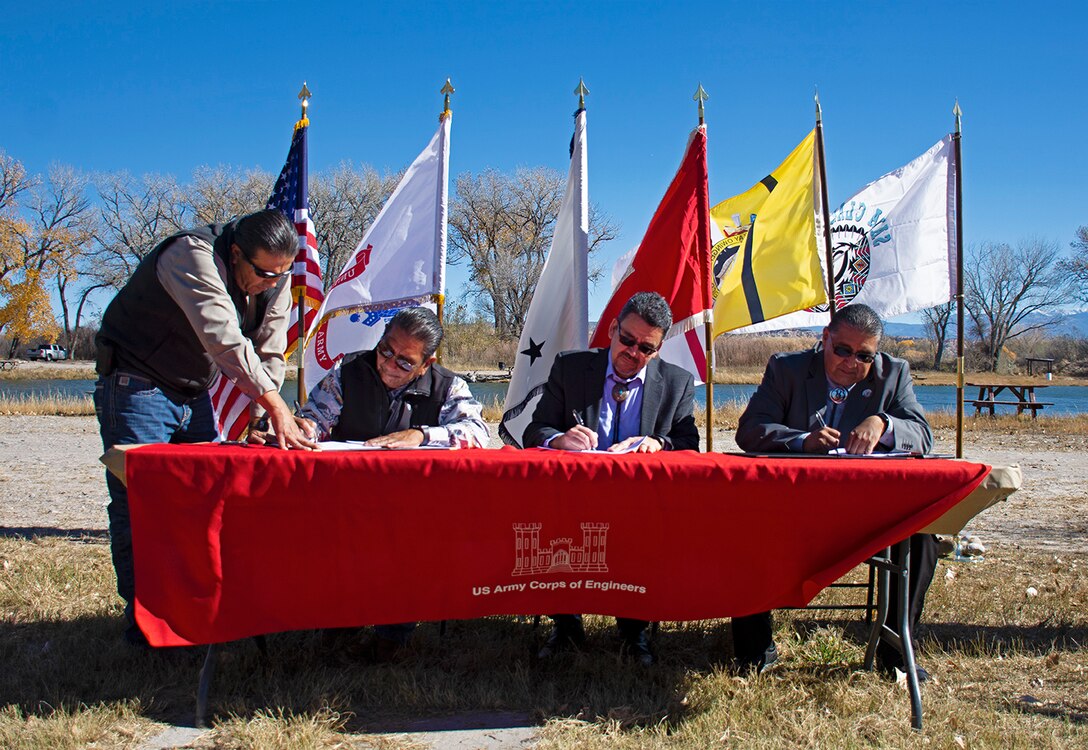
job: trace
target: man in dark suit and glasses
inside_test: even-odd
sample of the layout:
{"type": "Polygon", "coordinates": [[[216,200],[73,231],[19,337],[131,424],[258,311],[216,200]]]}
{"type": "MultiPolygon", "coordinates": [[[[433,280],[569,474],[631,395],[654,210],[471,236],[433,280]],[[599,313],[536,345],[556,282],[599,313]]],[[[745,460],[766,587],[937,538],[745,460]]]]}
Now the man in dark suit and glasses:
{"type": "MultiPolygon", "coordinates": [[[[592,449],[623,450],[637,443],[636,452],[697,449],[699,435],[693,418],[694,384],[691,373],[658,359],[658,352],[672,324],[671,310],[664,298],[654,292],[639,292],[629,300],[609,326],[610,345],[607,349],[561,352],[555,359],[543,394],[522,440],[526,448],[541,446],[574,451],[592,449]]],[[[538,656],[545,659],[565,648],[582,646],[585,638],[580,615],[552,615],[556,626],[538,656]]],[[[646,621],[617,618],[625,653],[647,667],[655,661],[645,634],[646,621]]]]}
{"type": "MultiPolygon", "coordinates": [[[[839,448],[850,454],[896,451],[926,453],[932,448],[933,435],[914,393],[908,362],[878,351],[884,326],[873,309],[858,303],[836,311],[815,349],[771,357],[762,381],[739,420],[735,441],[742,450],[761,453],[776,452],[823,453],[839,448]]],[[[763,671],[778,658],[773,638],[770,612],[733,619],[734,654],[739,671],[763,671]]],[[[933,535],[912,535],[909,604],[909,624],[914,633],[936,565],[937,545],[933,535]]],[[[882,642],[876,655],[885,671],[903,667],[901,654],[882,642]]],[[[898,601],[893,587],[887,622],[898,621],[898,601]]],[[[919,678],[928,679],[928,674],[919,667],[919,678]]]]}

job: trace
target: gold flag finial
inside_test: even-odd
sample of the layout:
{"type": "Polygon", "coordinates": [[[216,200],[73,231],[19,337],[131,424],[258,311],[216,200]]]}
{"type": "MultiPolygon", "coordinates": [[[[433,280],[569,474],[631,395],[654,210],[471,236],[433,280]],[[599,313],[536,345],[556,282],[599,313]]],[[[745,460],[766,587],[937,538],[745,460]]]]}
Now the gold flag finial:
{"type": "Polygon", "coordinates": [[[693,100],[697,101],[698,105],[698,116],[700,125],[704,124],[704,102],[710,98],[709,95],[702,86],[700,81],[697,90],[693,96],[693,100]]]}
{"type": "Polygon", "coordinates": [[[301,127],[305,127],[309,125],[307,113],[308,105],[312,94],[308,88],[305,80],[303,85],[297,96],[301,103],[301,114],[299,122],[295,126],[296,130],[301,127]]]}
{"type": "Polygon", "coordinates": [[[955,119],[955,133],[961,133],[961,126],[962,110],[958,102],[958,97],[955,101],[953,112],[955,119]]]}
{"type": "Polygon", "coordinates": [[[444,96],[444,100],[443,111],[440,115],[440,120],[451,114],[450,103],[450,95],[456,92],[451,83],[449,76],[440,91],[444,96]]]}
{"type": "Polygon", "coordinates": [[[584,99],[590,92],[584,83],[584,79],[580,77],[579,83],[573,93],[579,96],[579,110],[584,109],[585,105],[584,99]]]}
{"type": "Polygon", "coordinates": [[[818,91],[818,87],[814,87],[814,97],[815,107],[816,123],[821,125],[822,121],[822,110],[819,97],[818,91]]]}

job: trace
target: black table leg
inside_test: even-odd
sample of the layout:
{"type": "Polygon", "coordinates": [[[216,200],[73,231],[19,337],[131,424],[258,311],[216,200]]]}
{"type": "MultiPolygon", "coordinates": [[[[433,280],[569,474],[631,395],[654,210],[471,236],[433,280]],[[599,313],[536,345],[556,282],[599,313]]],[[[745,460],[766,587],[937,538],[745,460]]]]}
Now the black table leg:
{"type": "Polygon", "coordinates": [[[212,679],[213,679],[217,661],[217,644],[210,644],[204,662],[200,672],[197,699],[195,722],[196,728],[205,728],[205,720],[208,702],[208,696],[212,679]]]}
{"type": "Polygon", "coordinates": [[[921,696],[913,650],[912,634],[910,628],[909,593],[910,537],[896,544],[896,553],[894,561],[889,547],[880,555],[875,556],[868,561],[878,568],[878,597],[877,616],[870,631],[864,665],[867,670],[873,670],[877,645],[882,639],[900,652],[905,667],[912,714],[911,727],[916,730],[922,730],[922,717],[921,696]],[[895,575],[899,583],[897,594],[898,604],[898,634],[886,625],[891,575],[895,575]]]}

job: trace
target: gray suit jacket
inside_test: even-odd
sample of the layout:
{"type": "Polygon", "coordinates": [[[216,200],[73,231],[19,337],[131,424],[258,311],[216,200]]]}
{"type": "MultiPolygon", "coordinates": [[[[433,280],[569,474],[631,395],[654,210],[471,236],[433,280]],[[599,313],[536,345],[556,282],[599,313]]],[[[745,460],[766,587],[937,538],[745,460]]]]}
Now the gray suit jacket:
{"type": "MultiPolygon", "coordinates": [[[[735,440],[742,450],[750,452],[787,452],[787,442],[805,433],[819,429],[820,424],[815,414],[825,409],[828,391],[822,352],[817,350],[775,355],[769,361],[762,381],[739,421],[735,440]]],[[[894,432],[894,451],[930,452],[933,443],[932,433],[914,393],[908,362],[879,352],[866,378],[851,389],[837,428],[845,438],[862,420],[881,412],[889,416],[894,432]]]]}
{"type": "MultiPolygon", "coordinates": [[[[552,436],[566,431],[576,424],[572,412],[577,411],[585,425],[595,431],[598,423],[609,354],[607,348],[562,352],[555,359],[544,391],[523,437],[523,445],[528,448],[540,446],[552,436]]],[[[692,376],[686,370],[655,358],[648,363],[641,408],[640,434],[655,437],[669,450],[698,449],[699,435],[693,416],[694,384],[692,376]]]]}

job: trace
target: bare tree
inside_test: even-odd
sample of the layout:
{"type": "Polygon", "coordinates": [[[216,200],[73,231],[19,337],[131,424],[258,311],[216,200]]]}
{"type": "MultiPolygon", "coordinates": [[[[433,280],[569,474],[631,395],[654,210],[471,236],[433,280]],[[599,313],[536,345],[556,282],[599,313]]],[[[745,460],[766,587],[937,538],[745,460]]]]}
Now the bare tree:
{"type": "MultiPolygon", "coordinates": [[[[493,321],[496,330],[502,339],[517,339],[523,327],[537,282],[544,265],[561,204],[566,179],[553,169],[539,168],[521,168],[511,176],[489,169],[476,176],[466,172],[456,180],[456,195],[449,213],[449,263],[468,262],[473,294],[493,321]]],[[[616,228],[595,206],[590,206],[590,253],[615,236],[616,228]]]]}
{"type": "Polygon", "coordinates": [[[90,179],[70,166],[54,165],[49,168],[48,177],[30,190],[27,207],[30,216],[29,229],[23,240],[25,264],[29,279],[34,278],[43,283],[51,279],[56,286],[62,310],[62,320],[65,334],[64,343],[68,344],[73,327],[70,312],[72,285],[78,278],[81,261],[90,248],[95,232],[95,217],[89,193],[90,179]]]}
{"type": "Polygon", "coordinates": [[[98,175],[95,181],[100,201],[100,221],[93,273],[99,284],[119,288],[126,282],[142,259],[157,243],[170,234],[186,227],[190,220],[188,208],[183,201],[181,188],[172,176],[148,174],[136,179],[126,172],[98,175]]]}
{"type": "Polygon", "coordinates": [[[1081,301],[1088,302],[1088,225],[1079,227],[1076,231],[1075,238],[1070,244],[1071,248],[1078,253],[1073,257],[1060,262],[1062,269],[1076,280],[1078,294],[1081,301]]]}
{"type": "Polygon", "coordinates": [[[956,306],[954,302],[950,301],[946,303],[922,310],[922,317],[925,325],[929,330],[935,342],[935,350],[933,364],[934,370],[939,370],[943,356],[947,334],[947,328],[956,306]]]}
{"type": "Polygon", "coordinates": [[[1047,327],[1060,321],[1059,310],[1075,298],[1076,281],[1058,262],[1059,247],[1057,243],[1035,238],[1019,241],[1015,247],[1002,243],[987,243],[969,250],[964,270],[965,290],[965,304],[974,333],[990,370],[997,371],[1001,352],[1009,340],[1030,331],[1047,327]]]}
{"type": "Polygon", "coordinates": [[[259,169],[243,170],[233,167],[221,165],[217,167],[200,167],[194,171],[192,183],[184,187],[180,203],[186,215],[191,217],[193,224],[207,224],[225,222],[233,218],[264,208],[274,185],[274,176],[259,169]]]}
{"type": "Polygon", "coordinates": [[[319,256],[324,260],[324,281],[326,290],[343,267],[381,208],[400,180],[402,173],[379,175],[377,171],[368,165],[357,166],[345,161],[336,168],[313,176],[309,188],[310,205],[317,235],[319,256]]]}

